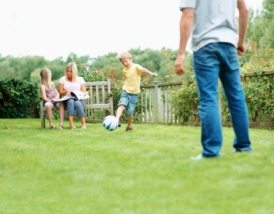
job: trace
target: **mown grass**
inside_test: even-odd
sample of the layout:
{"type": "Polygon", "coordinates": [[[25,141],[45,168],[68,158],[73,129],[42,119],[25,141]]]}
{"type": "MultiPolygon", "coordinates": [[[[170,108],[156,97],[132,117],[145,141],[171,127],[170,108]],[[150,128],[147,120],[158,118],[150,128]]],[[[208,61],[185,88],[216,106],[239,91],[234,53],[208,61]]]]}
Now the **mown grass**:
{"type": "Polygon", "coordinates": [[[105,131],[101,124],[88,124],[88,130],[71,130],[67,129],[61,130],[39,129],[39,119],[0,119],[0,213],[7,214],[49,214],[56,213],[60,214],[97,213],[125,214],[138,213],[166,213],[170,214],[183,213],[222,213],[256,213],[269,214],[274,212],[274,153],[274,136],[273,131],[261,129],[250,129],[254,151],[251,155],[247,154],[235,154],[232,149],[233,132],[231,128],[224,128],[224,144],[221,158],[212,160],[192,161],[189,157],[197,155],[200,151],[200,127],[192,127],[143,124],[136,124],[132,133],[124,132],[125,125],[112,132],[105,131]]]}

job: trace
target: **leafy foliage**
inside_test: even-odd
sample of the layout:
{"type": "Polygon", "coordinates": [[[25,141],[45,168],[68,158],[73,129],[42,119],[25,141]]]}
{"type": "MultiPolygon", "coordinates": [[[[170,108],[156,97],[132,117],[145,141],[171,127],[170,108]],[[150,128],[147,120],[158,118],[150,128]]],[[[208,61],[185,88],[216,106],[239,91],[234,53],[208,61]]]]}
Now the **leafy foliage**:
{"type": "Polygon", "coordinates": [[[241,70],[243,74],[250,74],[254,73],[259,74],[263,72],[264,71],[274,71],[274,60],[270,60],[270,59],[274,59],[274,49],[262,49],[258,50],[255,50],[251,52],[251,50],[248,54],[249,58],[248,62],[245,62],[243,65],[241,70]]]}
{"type": "Polygon", "coordinates": [[[253,11],[251,11],[250,21],[248,33],[248,41],[252,48],[257,48],[261,49],[268,48],[273,49],[274,47],[274,18],[273,20],[274,12],[274,1],[272,0],[264,0],[263,5],[263,10],[256,13],[253,11]]]}
{"type": "Polygon", "coordinates": [[[113,80],[122,79],[122,66],[118,59],[118,57],[116,53],[110,53],[104,56],[100,56],[92,60],[92,62],[89,68],[88,74],[86,80],[91,81],[105,80],[105,79],[109,78],[113,80]]]}
{"type": "Polygon", "coordinates": [[[180,120],[184,122],[188,122],[191,121],[197,123],[198,121],[198,92],[196,83],[193,78],[187,82],[185,82],[180,90],[174,92],[173,97],[172,104],[174,105],[174,109],[175,113],[180,120]]]}
{"type": "MultiPolygon", "coordinates": [[[[78,67],[78,72],[80,76],[84,77],[86,81],[92,81],[105,80],[108,78],[114,81],[116,84],[121,86],[124,80],[122,72],[123,67],[118,58],[118,53],[109,52],[111,53],[93,58],[86,56],[78,56],[74,53],[70,53],[66,59],[61,58],[57,58],[51,61],[45,60],[44,57],[35,56],[19,57],[5,56],[7,57],[0,57],[0,79],[11,78],[31,81],[37,83],[39,80],[39,72],[41,68],[48,67],[52,72],[52,79],[57,80],[64,75],[65,66],[69,62],[74,61],[78,67]]],[[[174,72],[174,61],[176,57],[176,51],[164,48],[160,50],[144,49],[146,50],[136,49],[132,49],[128,51],[132,53],[134,60],[134,62],[142,65],[152,71],[158,73],[158,80],[168,82],[181,79],[181,77],[176,76],[174,72]]],[[[151,78],[143,78],[143,84],[150,84],[154,80],[151,78]]],[[[191,56],[189,56],[187,60],[188,67],[192,67],[191,56]]],[[[192,68],[187,70],[193,70],[192,68]]]]}
{"type": "MultiPolygon", "coordinates": [[[[249,117],[253,122],[264,121],[274,121],[274,95],[273,90],[274,80],[274,76],[273,71],[269,73],[253,74],[246,75],[242,75],[243,85],[246,96],[247,104],[249,112],[249,117]]],[[[180,90],[174,92],[172,103],[176,114],[183,122],[198,122],[198,96],[196,83],[193,78],[184,83],[180,90]]],[[[220,95],[222,111],[222,119],[225,124],[231,120],[227,102],[225,95],[221,90],[220,95]]]]}
{"type": "Polygon", "coordinates": [[[1,92],[0,101],[0,118],[22,118],[31,117],[37,116],[38,108],[38,102],[39,100],[37,88],[38,88],[36,84],[33,84],[26,81],[12,79],[10,80],[0,80],[0,94],[1,92]]]}
{"type": "Polygon", "coordinates": [[[260,117],[267,120],[274,120],[274,95],[273,90],[274,80],[274,76],[272,75],[268,77],[268,76],[263,75],[257,76],[259,75],[256,75],[252,77],[246,77],[245,79],[244,86],[246,94],[247,103],[249,111],[250,118],[254,121],[255,121],[260,117]]]}

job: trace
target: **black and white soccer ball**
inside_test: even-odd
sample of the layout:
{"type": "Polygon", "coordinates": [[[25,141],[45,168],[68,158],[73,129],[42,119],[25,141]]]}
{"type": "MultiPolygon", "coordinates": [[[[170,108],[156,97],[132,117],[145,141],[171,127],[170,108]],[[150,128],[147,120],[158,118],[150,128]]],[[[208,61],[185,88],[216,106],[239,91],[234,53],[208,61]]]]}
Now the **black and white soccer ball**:
{"type": "Polygon", "coordinates": [[[118,126],[119,122],[117,118],[116,117],[112,115],[109,115],[105,117],[103,121],[103,125],[105,129],[106,128],[107,130],[111,131],[115,130],[118,126]]]}

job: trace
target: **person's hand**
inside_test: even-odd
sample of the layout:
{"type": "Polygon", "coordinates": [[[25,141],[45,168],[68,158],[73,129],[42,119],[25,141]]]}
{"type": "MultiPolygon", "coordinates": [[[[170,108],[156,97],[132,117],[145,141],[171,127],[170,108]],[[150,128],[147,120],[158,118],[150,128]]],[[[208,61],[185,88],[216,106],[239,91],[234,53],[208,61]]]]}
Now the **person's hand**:
{"type": "Polygon", "coordinates": [[[158,75],[156,72],[152,72],[152,74],[151,75],[155,77],[159,76],[158,75]]]}
{"type": "Polygon", "coordinates": [[[70,90],[66,90],[66,92],[65,96],[69,96],[70,95],[72,91],[70,90]]]}
{"type": "Polygon", "coordinates": [[[185,55],[183,54],[179,54],[181,55],[178,55],[176,59],[174,64],[175,68],[175,71],[177,75],[182,75],[187,72],[184,70],[184,63],[185,55]]]}
{"type": "Polygon", "coordinates": [[[239,55],[243,55],[245,51],[245,49],[244,45],[239,43],[237,49],[239,55]]]}

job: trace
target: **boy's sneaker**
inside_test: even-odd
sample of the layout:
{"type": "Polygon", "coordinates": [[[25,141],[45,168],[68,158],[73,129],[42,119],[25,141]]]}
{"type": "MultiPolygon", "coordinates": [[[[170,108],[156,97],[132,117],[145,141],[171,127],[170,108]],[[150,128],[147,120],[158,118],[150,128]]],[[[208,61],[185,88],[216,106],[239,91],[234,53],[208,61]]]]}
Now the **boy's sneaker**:
{"type": "Polygon", "coordinates": [[[126,127],[126,131],[125,129],[126,132],[131,131],[133,131],[133,128],[131,127],[126,127]]]}

